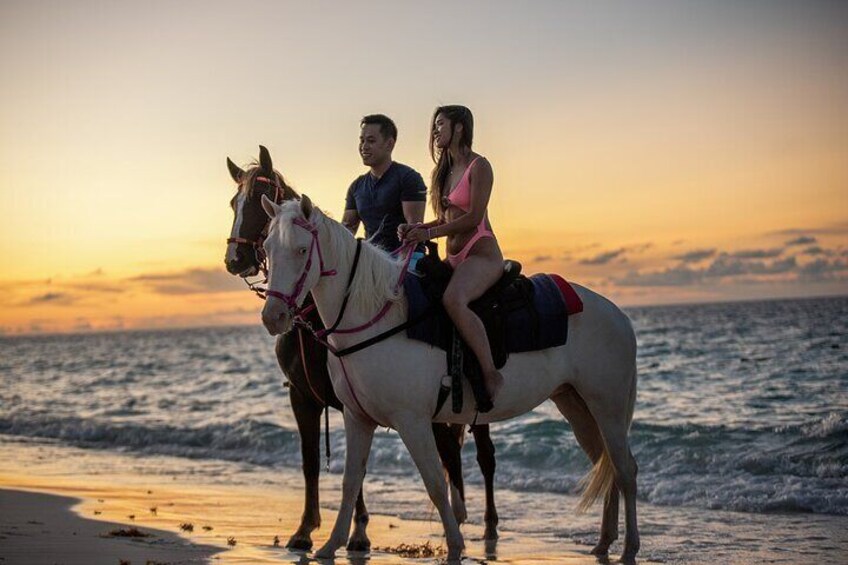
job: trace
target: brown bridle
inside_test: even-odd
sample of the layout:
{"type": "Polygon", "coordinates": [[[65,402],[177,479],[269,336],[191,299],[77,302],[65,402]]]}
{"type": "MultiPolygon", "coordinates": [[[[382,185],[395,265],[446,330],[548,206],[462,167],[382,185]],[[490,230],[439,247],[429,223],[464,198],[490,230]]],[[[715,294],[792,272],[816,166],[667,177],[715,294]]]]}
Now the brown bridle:
{"type": "MultiPolygon", "coordinates": [[[[235,243],[238,244],[244,244],[252,246],[257,259],[259,272],[259,279],[251,281],[246,277],[242,277],[249,289],[255,293],[261,299],[265,300],[267,289],[261,285],[267,284],[267,258],[264,252],[263,244],[267,235],[267,231],[270,220],[270,218],[261,232],[258,239],[254,240],[238,237],[232,237],[227,239],[227,244],[235,243]]],[[[266,177],[256,176],[253,182],[259,181],[274,186],[275,190],[275,194],[273,200],[275,204],[280,204],[283,199],[284,192],[280,182],[276,179],[272,180],[266,177]]]]}

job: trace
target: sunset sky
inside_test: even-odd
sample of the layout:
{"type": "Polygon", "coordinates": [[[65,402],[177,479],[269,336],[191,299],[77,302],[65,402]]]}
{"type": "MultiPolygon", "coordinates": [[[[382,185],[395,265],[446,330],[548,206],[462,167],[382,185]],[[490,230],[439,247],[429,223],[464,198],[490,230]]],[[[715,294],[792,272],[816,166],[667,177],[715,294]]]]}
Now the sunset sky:
{"type": "Polygon", "coordinates": [[[657,2],[476,1],[464,2],[162,2],[5,0],[0,5],[0,192],[3,216],[0,226],[0,334],[259,322],[260,302],[223,269],[223,255],[232,220],[228,203],[235,189],[224,164],[227,156],[246,166],[265,144],[288,182],[338,219],[349,183],[364,170],[357,153],[359,118],[375,111],[393,116],[400,130],[395,158],[429,176],[428,129],[433,107],[450,102],[468,105],[475,113],[475,149],[490,159],[496,176],[489,216],[506,254],[523,262],[526,272],[554,272],[599,291],[622,306],[842,294],[848,293],[848,3],[835,1],[657,2]]]}

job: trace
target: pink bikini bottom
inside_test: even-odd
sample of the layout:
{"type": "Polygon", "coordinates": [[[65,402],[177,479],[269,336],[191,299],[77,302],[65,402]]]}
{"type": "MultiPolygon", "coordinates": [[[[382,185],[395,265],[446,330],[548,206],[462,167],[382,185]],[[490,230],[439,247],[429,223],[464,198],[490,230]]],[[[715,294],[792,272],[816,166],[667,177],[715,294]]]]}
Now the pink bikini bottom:
{"type": "Polygon", "coordinates": [[[448,253],[447,260],[451,267],[455,269],[460,264],[465,261],[473,246],[479,239],[487,237],[494,238],[494,234],[489,230],[479,226],[476,232],[465,245],[458,254],[452,254],[448,253]]]}

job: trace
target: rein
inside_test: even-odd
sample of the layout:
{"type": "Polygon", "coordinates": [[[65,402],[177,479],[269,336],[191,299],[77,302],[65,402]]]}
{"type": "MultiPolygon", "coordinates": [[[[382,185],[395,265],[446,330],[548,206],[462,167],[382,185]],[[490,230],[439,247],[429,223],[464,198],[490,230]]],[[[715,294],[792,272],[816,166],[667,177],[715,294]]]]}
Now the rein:
{"type": "MultiPolygon", "coordinates": [[[[381,425],[363,407],[357,396],[343,361],[343,357],[379,342],[419,322],[433,312],[429,311],[413,320],[409,320],[382,333],[352,346],[339,350],[326,339],[332,334],[355,334],[372,327],[382,320],[391,308],[393,302],[389,299],[372,319],[355,327],[338,329],[346,311],[361,254],[362,240],[358,238],[354,259],[346,286],[343,300],[335,322],[328,328],[316,331],[303,315],[314,308],[314,304],[302,308],[297,305],[297,301],[304,287],[306,279],[311,269],[314,252],[317,250],[321,277],[326,276],[334,276],[338,272],[334,269],[326,269],[320,244],[318,227],[307,220],[297,217],[292,223],[306,230],[312,235],[308,258],[303,271],[295,283],[293,290],[289,293],[284,293],[265,288],[262,298],[273,297],[279,299],[289,308],[294,324],[307,330],[316,341],[339,359],[347,387],[362,416],[376,425],[381,425]]],[[[395,293],[399,290],[405,278],[416,244],[410,242],[401,246],[393,255],[406,254],[401,272],[395,287],[395,293]]]]}
{"type": "MultiPolygon", "coordinates": [[[[324,346],[334,355],[339,358],[361,350],[387,338],[423,320],[422,316],[394,327],[387,331],[347,348],[339,349],[328,342],[327,337],[332,334],[353,334],[361,332],[372,327],[385,317],[393,305],[392,300],[387,300],[381,309],[369,321],[354,327],[338,329],[346,311],[353,281],[358,267],[361,252],[362,240],[357,238],[357,246],[350,274],[347,283],[342,304],[336,319],[331,327],[320,330],[315,330],[308,321],[304,320],[302,316],[304,310],[297,311],[295,315],[294,324],[304,328],[309,331],[317,342],[324,346]]],[[[406,243],[394,252],[395,255],[406,254],[401,273],[395,287],[395,293],[403,283],[415,247],[415,243],[406,243]]],[[[268,291],[269,295],[279,297],[286,296],[272,291],[268,291]]]]}

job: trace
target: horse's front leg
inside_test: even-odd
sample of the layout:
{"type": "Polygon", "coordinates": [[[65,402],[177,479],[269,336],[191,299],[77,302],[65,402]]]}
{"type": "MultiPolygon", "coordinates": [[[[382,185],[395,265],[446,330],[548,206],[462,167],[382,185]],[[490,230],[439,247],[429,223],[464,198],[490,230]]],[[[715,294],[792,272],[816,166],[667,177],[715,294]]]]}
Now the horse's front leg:
{"type": "Polygon", "coordinates": [[[369,455],[375,426],[361,421],[348,410],[344,410],[346,445],[346,456],[342,489],[342,500],[335,524],[329,539],[315,554],[315,558],[333,558],[337,549],[343,546],[347,541],[357,496],[361,489],[366,467],[366,463],[369,455]]]}
{"type": "Polygon", "coordinates": [[[477,461],[483,475],[485,484],[486,506],[484,518],[485,524],[484,540],[491,541],[499,538],[497,527],[499,520],[494,499],[494,477],[496,464],[495,455],[495,448],[491,439],[489,424],[472,426],[477,452],[477,461]]]}
{"type": "Polygon", "coordinates": [[[460,424],[456,425],[433,423],[432,429],[441,462],[448,475],[450,486],[450,498],[455,517],[458,523],[464,523],[467,518],[467,512],[465,502],[464,482],[462,472],[461,452],[465,426],[460,424]]]}
{"type": "Polygon", "coordinates": [[[408,420],[398,424],[397,430],[413,459],[421,475],[430,498],[440,515],[445,531],[448,554],[447,558],[449,562],[459,562],[464,548],[463,538],[448,499],[447,486],[430,423],[426,418],[419,420],[408,420]]]}
{"type": "Polygon", "coordinates": [[[321,522],[319,500],[320,446],[320,425],[321,407],[310,398],[304,398],[299,389],[293,386],[290,389],[290,397],[301,441],[302,467],[305,483],[305,496],[304,509],[299,527],[286,544],[286,548],[309,551],[312,547],[311,532],[320,527],[321,522]]]}
{"type": "Polygon", "coordinates": [[[350,538],[347,547],[348,551],[369,551],[371,543],[367,535],[366,529],[369,522],[369,515],[364,502],[363,491],[361,486],[356,501],[354,520],[354,531],[350,538]]]}

